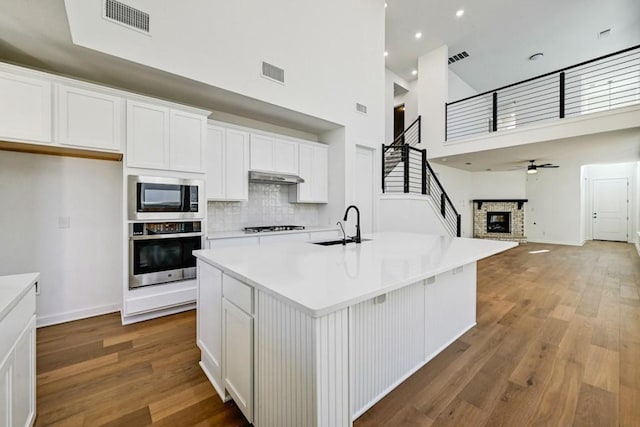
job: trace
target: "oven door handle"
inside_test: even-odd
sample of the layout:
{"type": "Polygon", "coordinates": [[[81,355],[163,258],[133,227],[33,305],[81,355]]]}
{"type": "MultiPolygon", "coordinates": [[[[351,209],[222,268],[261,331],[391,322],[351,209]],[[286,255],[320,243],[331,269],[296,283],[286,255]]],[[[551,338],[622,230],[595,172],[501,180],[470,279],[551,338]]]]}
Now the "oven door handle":
{"type": "Polygon", "coordinates": [[[161,234],[143,235],[139,235],[131,236],[128,238],[132,241],[141,240],[152,240],[177,238],[194,237],[201,237],[205,234],[201,232],[193,232],[191,233],[175,233],[161,234]]]}

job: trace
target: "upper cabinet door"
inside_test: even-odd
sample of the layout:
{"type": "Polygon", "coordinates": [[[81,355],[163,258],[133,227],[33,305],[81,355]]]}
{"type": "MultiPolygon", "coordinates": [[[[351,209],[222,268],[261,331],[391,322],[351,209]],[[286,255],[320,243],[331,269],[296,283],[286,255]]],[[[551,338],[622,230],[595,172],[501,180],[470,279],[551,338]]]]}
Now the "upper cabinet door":
{"type": "Polygon", "coordinates": [[[298,174],[298,149],[299,145],[297,142],[282,140],[276,140],[275,143],[275,155],[274,153],[275,163],[274,168],[277,173],[298,174]]]}
{"type": "Polygon", "coordinates": [[[251,134],[250,149],[250,167],[252,170],[271,171],[275,170],[274,154],[275,148],[274,149],[275,139],[266,136],[255,134],[251,134]]]}
{"type": "Polygon", "coordinates": [[[312,196],[315,202],[322,203],[328,203],[328,147],[324,146],[314,146],[313,150],[312,173],[313,180],[312,181],[312,196]]]}
{"type": "Polygon", "coordinates": [[[314,181],[313,176],[313,155],[314,151],[312,146],[304,144],[299,147],[299,175],[304,179],[304,183],[297,184],[297,202],[309,202],[313,201],[313,197],[312,186],[314,181]]]}
{"type": "Polygon", "coordinates": [[[58,142],[62,144],[101,150],[122,152],[123,130],[124,102],[122,98],[106,94],[70,86],[57,85],[57,101],[58,111],[57,116],[58,142]]]}
{"type": "Polygon", "coordinates": [[[226,200],[248,200],[248,181],[249,159],[249,141],[250,137],[248,132],[239,131],[234,129],[226,129],[225,157],[225,172],[226,200]]]}
{"type": "Polygon", "coordinates": [[[225,129],[217,126],[208,126],[207,133],[207,142],[205,148],[205,155],[206,191],[207,199],[218,200],[224,200],[226,195],[225,186],[225,154],[224,150],[225,140],[225,129]]]}
{"type": "Polygon", "coordinates": [[[204,116],[172,109],[170,112],[170,127],[171,131],[170,140],[170,157],[169,165],[171,170],[195,172],[203,172],[203,143],[206,131],[206,118],[204,116]]]}
{"type": "Polygon", "coordinates": [[[161,106],[134,101],[127,101],[127,166],[158,169],[166,169],[169,165],[168,158],[169,152],[168,142],[169,109],[161,106]]]}
{"type": "Polygon", "coordinates": [[[20,140],[49,143],[52,141],[51,83],[45,81],[29,77],[4,72],[0,72],[0,138],[5,138],[11,140],[20,140]]]}

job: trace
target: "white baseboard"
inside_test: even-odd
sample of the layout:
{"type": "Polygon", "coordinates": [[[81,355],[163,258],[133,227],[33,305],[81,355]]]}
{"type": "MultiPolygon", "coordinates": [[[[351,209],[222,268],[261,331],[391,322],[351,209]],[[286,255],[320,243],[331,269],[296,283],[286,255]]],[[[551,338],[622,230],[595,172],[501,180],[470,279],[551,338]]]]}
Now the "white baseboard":
{"type": "Polygon", "coordinates": [[[576,242],[574,241],[561,241],[551,240],[539,239],[528,237],[527,238],[527,242],[530,243],[539,243],[546,244],[559,245],[578,246],[582,246],[586,243],[585,242],[584,240],[576,242]]]}
{"type": "Polygon", "coordinates": [[[37,316],[36,327],[41,327],[53,325],[87,318],[110,313],[121,311],[121,304],[108,304],[89,308],[42,316],[37,316]]]}
{"type": "Polygon", "coordinates": [[[177,306],[165,309],[134,315],[126,316],[122,315],[122,324],[126,325],[143,321],[178,313],[195,309],[196,307],[196,302],[188,304],[177,306]]]}

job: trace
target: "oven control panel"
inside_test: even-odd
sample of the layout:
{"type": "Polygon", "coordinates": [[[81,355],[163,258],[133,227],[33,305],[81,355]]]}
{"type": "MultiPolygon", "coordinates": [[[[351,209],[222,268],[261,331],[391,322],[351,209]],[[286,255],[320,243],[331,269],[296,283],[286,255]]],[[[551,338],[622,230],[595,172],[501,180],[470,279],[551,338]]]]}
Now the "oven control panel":
{"type": "Polygon", "coordinates": [[[190,221],[188,222],[160,222],[138,223],[130,224],[130,235],[135,236],[149,235],[166,234],[191,233],[197,233],[201,232],[201,221],[190,221]]]}

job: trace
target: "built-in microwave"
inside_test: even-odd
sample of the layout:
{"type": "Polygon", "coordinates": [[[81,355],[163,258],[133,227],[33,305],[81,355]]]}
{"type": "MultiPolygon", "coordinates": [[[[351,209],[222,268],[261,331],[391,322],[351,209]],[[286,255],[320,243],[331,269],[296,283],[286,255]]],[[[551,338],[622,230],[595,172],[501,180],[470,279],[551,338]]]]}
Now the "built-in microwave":
{"type": "Polygon", "coordinates": [[[199,180],[160,177],[138,176],[130,175],[128,179],[128,212],[129,220],[135,221],[140,220],[171,220],[203,218],[204,214],[203,191],[203,182],[199,180]]]}

